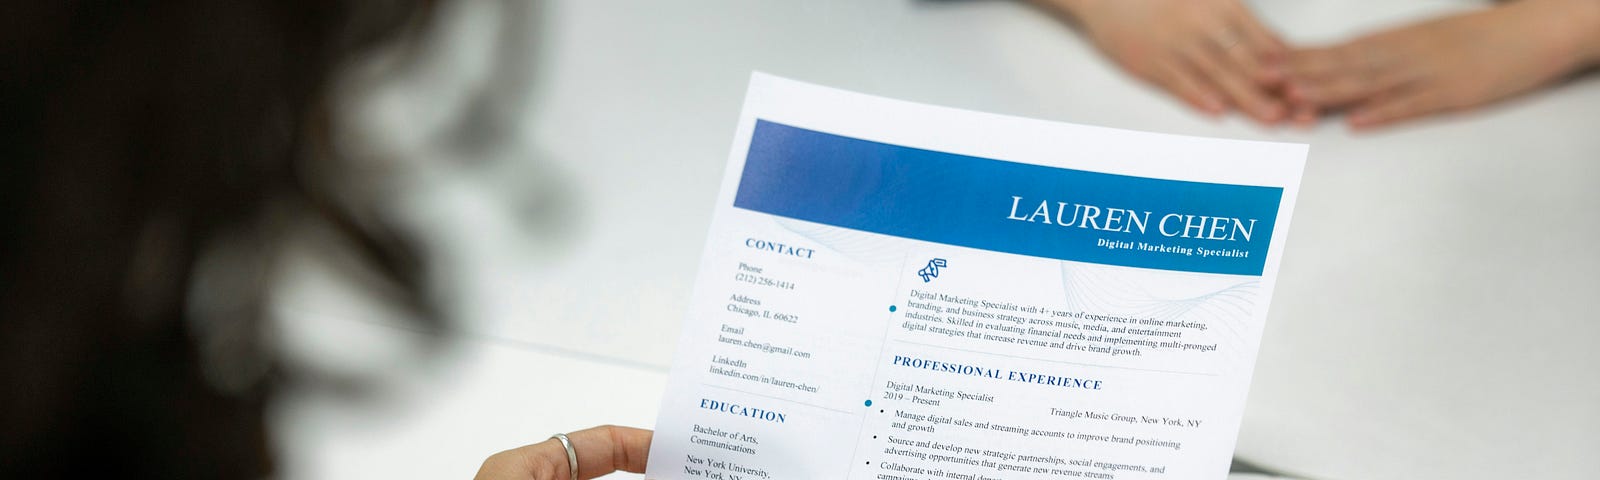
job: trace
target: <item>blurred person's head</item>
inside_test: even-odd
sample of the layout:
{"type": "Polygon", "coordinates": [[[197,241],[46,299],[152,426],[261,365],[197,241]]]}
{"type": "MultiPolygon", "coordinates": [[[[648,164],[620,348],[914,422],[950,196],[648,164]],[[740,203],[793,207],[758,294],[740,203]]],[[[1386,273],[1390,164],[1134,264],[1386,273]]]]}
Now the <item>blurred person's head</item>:
{"type": "Polygon", "coordinates": [[[195,267],[201,251],[224,235],[251,242],[275,203],[288,198],[327,215],[402,284],[415,284],[404,259],[372,230],[352,227],[309,179],[305,163],[326,157],[324,96],[333,72],[352,56],[419,23],[422,0],[287,0],[90,2],[59,0],[13,4],[0,19],[0,226],[0,433],[0,478],[68,477],[102,471],[125,477],[259,477],[272,471],[262,412],[277,374],[251,328],[262,314],[256,283],[230,284],[242,298],[221,314],[233,336],[203,346],[198,339],[220,328],[190,314],[195,267]],[[234,366],[208,366],[204,349],[228,351],[234,366]]]}

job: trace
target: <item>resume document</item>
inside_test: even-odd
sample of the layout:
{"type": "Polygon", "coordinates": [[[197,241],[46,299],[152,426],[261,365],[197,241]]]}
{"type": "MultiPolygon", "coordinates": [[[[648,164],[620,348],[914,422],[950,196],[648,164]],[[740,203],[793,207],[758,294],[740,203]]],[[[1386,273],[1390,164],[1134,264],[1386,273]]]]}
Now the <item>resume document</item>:
{"type": "Polygon", "coordinates": [[[652,444],[648,479],[1222,479],[1228,470],[1307,152],[1304,145],[1186,137],[1050,122],[924,105],[847,92],[756,74],[749,86],[652,444]]]}

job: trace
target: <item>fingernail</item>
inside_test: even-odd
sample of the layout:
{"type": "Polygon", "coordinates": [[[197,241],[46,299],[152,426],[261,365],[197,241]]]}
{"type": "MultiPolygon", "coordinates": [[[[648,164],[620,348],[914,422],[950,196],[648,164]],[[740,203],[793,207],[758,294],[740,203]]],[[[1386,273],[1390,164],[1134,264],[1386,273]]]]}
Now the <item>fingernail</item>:
{"type": "Polygon", "coordinates": [[[1294,83],[1289,86],[1289,95],[1293,98],[1303,101],[1309,101],[1312,97],[1312,93],[1310,87],[1300,83],[1294,83]]]}
{"type": "Polygon", "coordinates": [[[1374,120],[1372,113],[1365,111],[1357,111],[1351,113],[1348,117],[1348,121],[1355,126],[1359,126],[1367,124],[1374,120]]]}
{"type": "Polygon", "coordinates": [[[1283,106],[1274,104],[1275,105],[1270,105],[1264,108],[1261,112],[1264,118],[1271,122],[1276,122],[1282,119],[1285,112],[1283,106]]]}
{"type": "Polygon", "coordinates": [[[1315,126],[1316,122],[1316,117],[1312,114],[1303,112],[1299,114],[1298,113],[1295,122],[1302,130],[1308,130],[1315,126]]]}

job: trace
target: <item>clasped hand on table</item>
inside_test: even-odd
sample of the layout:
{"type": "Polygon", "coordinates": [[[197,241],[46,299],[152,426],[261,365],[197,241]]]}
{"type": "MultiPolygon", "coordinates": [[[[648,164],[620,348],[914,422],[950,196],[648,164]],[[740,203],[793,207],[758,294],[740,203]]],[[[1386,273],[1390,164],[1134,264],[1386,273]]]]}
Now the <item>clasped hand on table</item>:
{"type": "Polygon", "coordinates": [[[1600,63],[1600,0],[1522,0],[1370,34],[1340,44],[1311,48],[1288,46],[1239,0],[1034,0],[1077,24],[1096,46],[1127,71],[1174,94],[1201,111],[1217,116],[1233,108],[1264,124],[1294,123],[1309,126],[1325,115],[1343,112],[1352,128],[1369,128],[1424,116],[1476,107],[1524,93],[1600,63]]]}

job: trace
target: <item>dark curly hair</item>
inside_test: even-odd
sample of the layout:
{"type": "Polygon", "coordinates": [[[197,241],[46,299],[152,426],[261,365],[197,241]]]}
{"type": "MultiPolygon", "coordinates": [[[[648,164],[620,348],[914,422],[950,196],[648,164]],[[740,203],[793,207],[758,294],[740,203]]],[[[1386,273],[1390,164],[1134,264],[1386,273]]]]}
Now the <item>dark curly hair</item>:
{"type": "Polygon", "coordinates": [[[51,0],[12,3],[0,19],[0,240],[0,478],[69,478],[104,472],[124,478],[259,478],[273,471],[263,417],[270,381],[229,391],[205,380],[195,340],[197,324],[185,314],[198,251],[214,235],[258,220],[273,199],[298,197],[347,231],[379,267],[403,284],[415,285],[413,263],[380,234],[353,226],[304,179],[305,163],[318,157],[323,98],[332,73],[354,54],[417,25],[429,9],[426,0],[190,0],[105,2],[51,0]]]}

